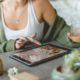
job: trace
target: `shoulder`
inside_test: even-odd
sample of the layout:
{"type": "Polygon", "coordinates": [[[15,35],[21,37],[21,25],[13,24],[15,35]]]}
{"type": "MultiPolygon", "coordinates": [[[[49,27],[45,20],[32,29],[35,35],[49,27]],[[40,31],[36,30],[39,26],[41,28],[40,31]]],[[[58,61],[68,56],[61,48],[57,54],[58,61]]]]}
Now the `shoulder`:
{"type": "Polygon", "coordinates": [[[48,6],[45,4],[49,3],[48,0],[32,0],[33,4],[36,14],[37,18],[38,18],[39,22],[43,22],[43,20],[42,16],[44,12],[43,13],[44,9],[43,11],[44,6],[48,6]]]}
{"type": "Polygon", "coordinates": [[[56,12],[52,5],[51,6],[50,0],[34,0],[36,5],[37,5],[38,9],[37,8],[38,12],[40,10],[41,15],[42,19],[42,21],[46,21],[50,26],[51,24],[54,19],[56,15],[56,12]]]}
{"type": "Polygon", "coordinates": [[[42,8],[43,7],[43,8],[46,7],[47,5],[51,5],[49,0],[33,0],[33,1],[37,5],[37,7],[42,8]],[[44,6],[44,7],[43,6],[44,6]]]}
{"type": "Polygon", "coordinates": [[[41,14],[43,14],[50,12],[48,13],[52,12],[50,13],[55,14],[55,10],[52,5],[51,6],[50,0],[33,0],[33,1],[38,9],[43,13],[41,14]]]}
{"type": "Polygon", "coordinates": [[[43,3],[49,2],[49,0],[33,0],[34,2],[43,3]]]}

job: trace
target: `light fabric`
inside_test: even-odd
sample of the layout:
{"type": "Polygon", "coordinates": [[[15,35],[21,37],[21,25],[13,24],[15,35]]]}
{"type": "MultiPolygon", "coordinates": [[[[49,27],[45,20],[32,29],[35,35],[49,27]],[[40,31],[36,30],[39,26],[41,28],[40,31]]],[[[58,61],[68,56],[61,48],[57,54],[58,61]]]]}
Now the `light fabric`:
{"type": "Polygon", "coordinates": [[[38,40],[41,39],[43,31],[43,27],[44,23],[39,23],[38,19],[37,19],[35,11],[33,7],[32,1],[31,0],[27,0],[29,1],[28,4],[28,20],[27,24],[24,29],[18,30],[13,30],[7,27],[4,21],[4,17],[2,12],[2,20],[4,28],[5,33],[7,40],[13,39],[14,40],[20,37],[21,36],[25,36],[23,37],[30,36],[35,33],[37,33],[37,36],[36,37],[38,40]]]}

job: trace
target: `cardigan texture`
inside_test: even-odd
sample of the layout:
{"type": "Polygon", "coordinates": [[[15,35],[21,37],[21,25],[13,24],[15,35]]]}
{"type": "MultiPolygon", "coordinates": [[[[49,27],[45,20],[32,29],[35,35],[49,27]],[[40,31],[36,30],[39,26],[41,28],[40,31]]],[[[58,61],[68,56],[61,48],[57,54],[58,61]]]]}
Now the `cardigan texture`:
{"type": "MultiPolygon", "coordinates": [[[[68,26],[64,20],[60,17],[57,15],[54,22],[54,19],[52,23],[50,27],[49,25],[45,23],[44,28],[43,34],[44,34],[42,37],[41,42],[44,43],[52,41],[56,41],[65,47],[72,49],[76,47],[79,47],[80,45],[79,43],[75,43],[70,40],[67,35],[67,34],[70,30],[70,26],[68,26]]],[[[15,47],[15,40],[7,40],[5,35],[3,27],[2,20],[0,20],[0,53],[12,51],[16,50],[15,47]]]]}

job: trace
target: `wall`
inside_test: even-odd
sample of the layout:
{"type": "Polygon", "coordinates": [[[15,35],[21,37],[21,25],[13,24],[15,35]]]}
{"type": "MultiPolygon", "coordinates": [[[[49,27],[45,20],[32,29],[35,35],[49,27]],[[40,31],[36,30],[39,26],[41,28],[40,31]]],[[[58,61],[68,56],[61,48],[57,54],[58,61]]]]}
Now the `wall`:
{"type": "Polygon", "coordinates": [[[80,0],[53,0],[55,1],[51,0],[51,2],[53,6],[57,11],[57,13],[59,16],[63,17],[67,24],[70,25],[74,25],[78,23],[80,24],[80,0]]]}

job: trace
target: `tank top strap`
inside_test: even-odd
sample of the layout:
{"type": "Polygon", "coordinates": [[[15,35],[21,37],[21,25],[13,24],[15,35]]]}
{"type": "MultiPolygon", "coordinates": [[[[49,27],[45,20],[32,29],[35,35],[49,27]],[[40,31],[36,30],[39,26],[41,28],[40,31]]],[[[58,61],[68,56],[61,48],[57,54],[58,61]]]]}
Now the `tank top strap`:
{"type": "Polygon", "coordinates": [[[32,0],[28,0],[29,2],[29,11],[30,9],[29,13],[31,14],[30,17],[34,17],[34,19],[36,22],[36,23],[40,24],[36,15],[36,13],[33,5],[32,0]]]}

